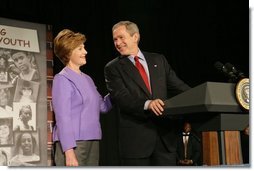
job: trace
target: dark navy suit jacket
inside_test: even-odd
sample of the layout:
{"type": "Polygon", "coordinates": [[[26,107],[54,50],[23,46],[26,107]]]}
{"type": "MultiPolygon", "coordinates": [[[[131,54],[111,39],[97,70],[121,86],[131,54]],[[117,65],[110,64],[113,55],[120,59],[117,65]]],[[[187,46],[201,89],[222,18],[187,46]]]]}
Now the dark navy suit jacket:
{"type": "Polygon", "coordinates": [[[171,152],[176,152],[176,136],[175,123],[165,116],[159,117],[144,109],[145,101],[159,98],[165,100],[169,98],[169,94],[178,94],[189,89],[190,87],[177,77],[175,73],[168,63],[166,59],[163,55],[155,53],[142,52],[146,60],[148,66],[150,78],[150,83],[152,91],[152,94],[149,93],[138,71],[131,61],[125,56],[119,56],[108,63],[105,67],[105,76],[107,87],[111,95],[111,97],[116,104],[118,109],[119,143],[121,157],[128,158],[137,158],[148,157],[152,153],[155,146],[157,137],[160,136],[165,143],[167,149],[171,152]]]}

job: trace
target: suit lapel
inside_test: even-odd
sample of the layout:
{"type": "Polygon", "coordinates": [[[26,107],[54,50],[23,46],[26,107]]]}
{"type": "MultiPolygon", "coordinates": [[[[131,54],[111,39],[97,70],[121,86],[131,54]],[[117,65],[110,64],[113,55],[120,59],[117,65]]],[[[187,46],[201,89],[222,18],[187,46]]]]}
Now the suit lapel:
{"type": "Polygon", "coordinates": [[[136,84],[141,87],[144,92],[145,92],[148,97],[152,96],[151,95],[144,82],[137,69],[130,60],[126,57],[122,57],[121,61],[120,59],[120,64],[121,64],[124,71],[128,74],[131,79],[133,79],[136,84]]]}
{"type": "Polygon", "coordinates": [[[151,56],[150,57],[148,53],[143,52],[144,55],[147,63],[150,77],[150,84],[153,96],[155,97],[156,96],[156,92],[157,88],[156,86],[158,82],[158,79],[156,78],[159,78],[157,74],[157,63],[151,56]]]}

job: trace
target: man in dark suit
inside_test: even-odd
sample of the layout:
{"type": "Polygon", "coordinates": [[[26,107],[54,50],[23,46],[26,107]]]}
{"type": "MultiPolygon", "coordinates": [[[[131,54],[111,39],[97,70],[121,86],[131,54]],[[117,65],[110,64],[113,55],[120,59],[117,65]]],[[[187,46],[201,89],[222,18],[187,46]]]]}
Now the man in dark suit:
{"type": "Polygon", "coordinates": [[[121,165],[128,166],[171,165],[176,165],[176,135],[175,122],[171,120],[163,114],[164,100],[168,99],[170,94],[177,94],[187,90],[189,86],[179,79],[163,55],[141,51],[138,46],[140,38],[139,29],[135,23],[128,21],[121,21],[112,27],[114,44],[117,50],[121,55],[108,63],[105,67],[105,76],[107,87],[111,95],[113,102],[115,102],[118,109],[119,143],[119,148],[121,161],[121,165]]]}
{"type": "Polygon", "coordinates": [[[200,139],[192,132],[192,128],[190,123],[189,122],[185,122],[183,127],[183,131],[179,136],[177,140],[177,165],[184,166],[195,166],[200,165],[201,157],[201,148],[200,139]]]}
{"type": "Polygon", "coordinates": [[[242,151],[243,163],[245,164],[249,164],[249,150],[250,152],[249,143],[249,125],[242,131],[240,131],[241,145],[242,151]]]}

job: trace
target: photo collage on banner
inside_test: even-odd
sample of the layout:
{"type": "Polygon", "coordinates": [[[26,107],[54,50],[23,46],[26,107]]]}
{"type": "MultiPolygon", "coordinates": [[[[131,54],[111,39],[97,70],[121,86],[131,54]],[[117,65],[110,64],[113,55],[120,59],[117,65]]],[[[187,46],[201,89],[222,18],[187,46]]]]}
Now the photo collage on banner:
{"type": "Polygon", "coordinates": [[[47,123],[47,107],[46,84],[46,25],[0,18],[0,165],[7,166],[47,166],[47,123]]]}

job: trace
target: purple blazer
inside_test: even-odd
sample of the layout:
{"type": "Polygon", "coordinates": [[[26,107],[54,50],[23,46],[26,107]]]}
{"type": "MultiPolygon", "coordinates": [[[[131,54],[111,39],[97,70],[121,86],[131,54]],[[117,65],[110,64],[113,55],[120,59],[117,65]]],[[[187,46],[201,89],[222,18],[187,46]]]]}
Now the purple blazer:
{"type": "Polygon", "coordinates": [[[60,141],[63,152],[76,146],[76,141],[81,140],[100,140],[102,136],[101,133],[100,117],[100,113],[104,113],[109,111],[112,107],[109,96],[105,96],[104,100],[99,93],[92,79],[87,75],[83,73],[79,74],[67,67],[65,67],[60,73],[56,74],[53,80],[52,93],[52,100],[56,123],[53,130],[53,141],[60,141]]]}

